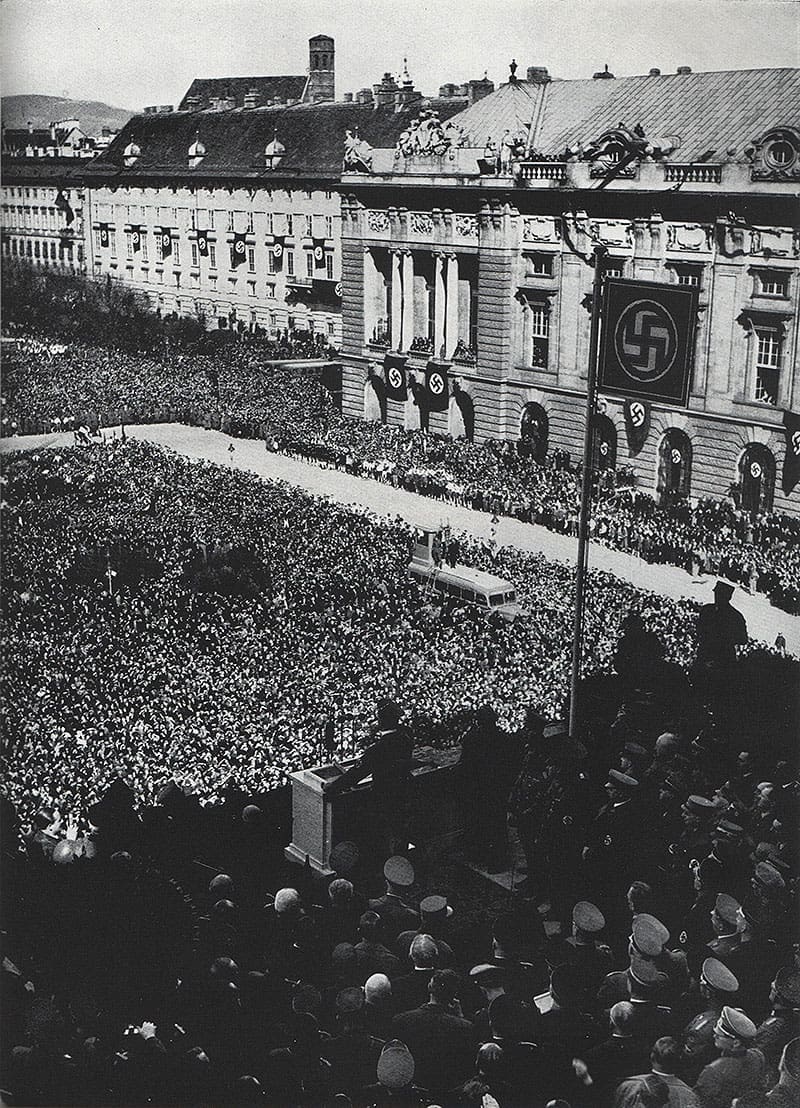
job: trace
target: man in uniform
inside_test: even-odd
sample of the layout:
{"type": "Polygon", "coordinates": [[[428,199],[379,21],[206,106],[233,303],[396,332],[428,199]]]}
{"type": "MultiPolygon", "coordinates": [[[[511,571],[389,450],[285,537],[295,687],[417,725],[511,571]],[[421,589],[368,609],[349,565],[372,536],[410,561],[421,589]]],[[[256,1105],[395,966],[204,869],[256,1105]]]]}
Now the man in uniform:
{"type": "Polygon", "coordinates": [[[403,898],[414,884],[415,878],[414,868],[407,858],[400,856],[392,856],[385,863],[383,869],[386,886],[386,891],[382,896],[369,901],[369,909],[380,916],[386,941],[393,941],[403,930],[415,930],[419,923],[419,915],[403,898]]]}
{"type": "Polygon", "coordinates": [[[593,904],[587,901],[580,901],[575,905],[572,915],[572,936],[566,940],[574,949],[572,963],[583,973],[587,995],[594,996],[599,985],[605,976],[611,972],[613,961],[613,955],[610,947],[598,939],[605,926],[605,919],[601,911],[593,904]]]}
{"type": "Polygon", "coordinates": [[[700,996],[707,1006],[688,1023],[683,1032],[683,1057],[682,1076],[691,1084],[695,1083],[702,1069],[715,1058],[714,1030],[726,1002],[732,1001],[739,987],[738,979],[717,959],[710,957],[703,962],[699,985],[700,996]]]}
{"type": "Polygon", "coordinates": [[[781,1052],[788,1042],[800,1036],[800,971],[794,966],[781,968],[772,982],[769,996],[771,1007],[770,1015],[759,1025],[753,1045],[764,1054],[771,1077],[775,1080],[781,1052]]]}
{"type": "Polygon", "coordinates": [[[588,827],[588,841],[582,853],[587,879],[599,890],[604,892],[606,905],[614,907],[618,900],[624,905],[624,892],[629,886],[631,879],[640,876],[636,859],[636,843],[641,840],[642,812],[637,800],[640,786],[638,780],[615,769],[610,769],[605,787],[608,799],[588,827]]]}
{"type": "Polygon", "coordinates": [[[384,857],[406,847],[405,834],[405,804],[407,789],[410,778],[413,747],[413,738],[406,728],[401,725],[401,709],[393,700],[384,699],[377,706],[378,735],[376,741],[366,749],[356,763],[337,778],[324,782],[322,791],[333,796],[346,788],[357,784],[371,773],[373,779],[371,792],[374,823],[370,830],[370,839],[384,857]]]}
{"type": "Polygon", "coordinates": [[[784,1049],[780,1060],[778,1084],[771,1089],[766,1098],[766,1104],[771,1108],[795,1108],[800,1101],[800,1036],[790,1041],[784,1049]]]}
{"type": "Polygon", "coordinates": [[[741,613],[730,604],[735,588],[726,582],[718,581],[714,589],[714,603],[705,605],[700,610],[697,626],[697,654],[693,669],[693,679],[700,695],[716,702],[726,693],[732,669],[736,661],[735,646],[747,643],[748,638],[746,622],[741,613]]]}
{"type": "Polygon", "coordinates": [[[720,1055],[701,1071],[694,1089],[703,1108],[729,1108],[733,1098],[750,1089],[763,1089],[765,1074],[765,1062],[763,1054],[752,1046],[756,1033],[756,1026],[740,1009],[724,1006],[714,1029],[714,1045],[720,1055]]]}

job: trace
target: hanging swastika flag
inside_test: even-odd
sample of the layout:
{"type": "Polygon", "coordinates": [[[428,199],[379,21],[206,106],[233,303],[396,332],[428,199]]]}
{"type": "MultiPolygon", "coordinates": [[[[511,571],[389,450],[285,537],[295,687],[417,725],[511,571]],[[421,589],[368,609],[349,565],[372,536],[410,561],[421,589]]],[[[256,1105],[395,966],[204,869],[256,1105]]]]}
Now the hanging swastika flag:
{"type": "Polygon", "coordinates": [[[698,295],[697,289],[650,282],[608,278],[605,282],[603,310],[603,327],[599,369],[599,388],[628,396],[687,406],[691,380],[698,295]]]}
{"type": "Polygon", "coordinates": [[[325,258],[325,238],[312,238],[313,247],[314,269],[325,268],[326,263],[325,258]]]}
{"type": "Polygon", "coordinates": [[[448,410],[448,377],[446,368],[434,362],[428,362],[425,377],[425,396],[428,409],[435,411],[448,410]]]}
{"type": "Polygon", "coordinates": [[[209,251],[208,230],[197,230],[197,248],[199,256],[204,257],[204,258],[209,256],[209,251]]]}
{"type": "Polygon", "coordinates": [[[647,438],[650,425],[650,406],[646,401],[626,399],[624,406],[625,423],[630,453],[635,455],[640,452],[647,438]]]}
{"type": "Polygon", "coordinates": [[[786,437],[786,449],[783,472],[783,492],[788,495],[792,492],[800,479],[800,414],[785,409],[783,418],[786,437]]]}
{"type": "Polygon", "coordinates": [[[391,355],[386,355],[384,359],[384,376],[387,396],[394,400],[403,401],[407,400],[407,382],[405,364],[405,359],[391,355]]]}
{"type": "Polygon", "coordinates": [[[101,248],[108,248],[110,244],[110,237],[109,224],[105,223],[99,223],[100,243],[101,248]]]}
{"type": "Polygon", "coordinates": [[[132,251],[135,253],[140,251],[141,247],[141,227],[138,225],[131,225],[131,239],[132,251]]]}

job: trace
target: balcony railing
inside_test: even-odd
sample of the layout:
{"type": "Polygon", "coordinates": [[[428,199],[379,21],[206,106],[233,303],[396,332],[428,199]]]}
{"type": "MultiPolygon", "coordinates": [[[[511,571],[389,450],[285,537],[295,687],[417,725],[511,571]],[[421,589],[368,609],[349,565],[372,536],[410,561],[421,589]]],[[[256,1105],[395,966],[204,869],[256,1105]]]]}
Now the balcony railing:
{"type": "Polygon", "coordinates": [[[548,180],[561,181],[566,178],[566,163],[551,161],[523,161],[518,164],[518,175],[520,180],[548,180]]]}
{"type": "Polygon", "coordinates": [[[718,164],[706,163],[669,163],[664,165],[665,182],[717,184],[721,183],[722,177],[722,166],[718,164]]]}

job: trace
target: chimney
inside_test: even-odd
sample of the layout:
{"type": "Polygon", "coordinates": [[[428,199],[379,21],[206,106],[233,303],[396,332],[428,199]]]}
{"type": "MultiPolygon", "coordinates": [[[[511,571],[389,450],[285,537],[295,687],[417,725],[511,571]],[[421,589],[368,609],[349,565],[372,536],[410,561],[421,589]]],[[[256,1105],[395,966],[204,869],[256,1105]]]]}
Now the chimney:
{"type": "Polygon", "coordinates": [[[351,92],[345,92],[343,98],[345,103],[353,103],[354,99],[354,94],[351,92]]]}
{"type": "Polygon", "coordinates": [[[379,107],[386,105],[391,105],[394,101],[395,93],[399,91],[397,83],[391,73],[385,72],[380,83],[373,86],[374,92],[375,105],[379,107]]]}
{"type": "Polygon", "coordinates": [[[656,77],[661,75],[661,71],[660,68],[654,67],[649,69],[649,76],[656,77]]]}
{"type": "Polygon", "coordinates": [[[51,141],[55,143],[56,139],[56,125],[53,121],[50,124],[50,135],[51,141]]]}
{"type": "Polygon", "coordinates": [[[309,103],[335,101],[335,43],[333,38],[327,35],[316,35],[309,39],[309,60],[308,79],[302,101],[309,103]]]}
{"type": "Polygon", "coordinates": [[[356,95],[356,103],[365,105],[373,103],[373,92],[371,88],[361,88],[356,95]]]}
{"type": "Polygon", "coordinates": [[[255,109],[258,105],[258,93],[256,89],[251,87],[247,91],[244,96],[243,103],[243,107],[246,109],[255,109]]]}
{"type": "Polygon", "coordinates": [[[551,80],[547,67],[539,66],[529,66],[527,69],[527,82],[538,85],[549,83],[551,80]]]}
{"type": "Polygon", "coordinates": [[[494,91],[494,83],[488,79],[486,71],[482,79],[471,80],[467,83],[466,90],[470,106],[494,91]]]}
{"type": "Polygon", "coordinates": [[[614,74],[609,71],[608,63],[606,63],[603,71],[598,71],[593,74],[593,79],[597,80],[602,79],[615,79],[614,74]]]}
{"type": "Polygon", "coordinates": [[[27,124],[28,133],[31,134],[33,133],[33,125],[32,121],[28,121],[27,124]]]}
{"type": "Polygon", "coordinates": [[[199,110],[200,106],[200,98],[195,95],[186,97],[186,111],[193,112],[199,110]]]}
{"type": "Polygon", "coordinates": [[[677,71],[676,71],[678,75],[686,75],[692,73],[692,68],[686,65],[678,66],[677,71]]]}

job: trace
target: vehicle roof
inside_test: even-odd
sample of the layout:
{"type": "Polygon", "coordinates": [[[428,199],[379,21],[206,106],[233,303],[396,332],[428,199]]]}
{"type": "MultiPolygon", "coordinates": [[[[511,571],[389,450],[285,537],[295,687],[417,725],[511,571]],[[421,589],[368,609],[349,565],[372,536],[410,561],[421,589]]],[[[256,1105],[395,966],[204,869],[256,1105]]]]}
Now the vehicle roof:
{"type": "Polygon", "coordinates": [[[459,583],[465,583],[491,591],[501,591],[516,590],[516,586],[512,582],[472,567],[456,564],[455,567],[442,567],[437,571],[437,576],[446,582],[459,583]]]}

